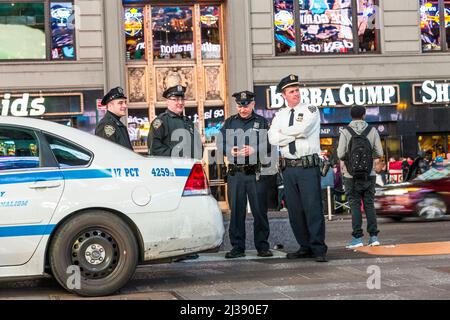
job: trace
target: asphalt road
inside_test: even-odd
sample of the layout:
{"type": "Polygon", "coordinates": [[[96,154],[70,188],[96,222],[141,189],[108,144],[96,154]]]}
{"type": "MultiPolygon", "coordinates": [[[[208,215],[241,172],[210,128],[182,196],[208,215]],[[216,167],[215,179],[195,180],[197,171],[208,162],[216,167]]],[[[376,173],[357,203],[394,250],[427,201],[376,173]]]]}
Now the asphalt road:
{"type": "MultiPolygon", "coordinates": [[[[450,255],[402,256],[380,256],[357,252],[349,251],[344,248],[350,237],[351,220],[335,217],[334,221],[327,221],[327,244],[329,248],[329,263],[316,263],[313,259],[295,260],[285,260],[285,251],[298,249],[286,218],[271,218],[271,245],[282,244],[283,250],[274,250],[274,258],[257,258],[252,245],[252,220],[248,220],[247,229],[249,236],[247,257],[234,260],[223,259],[224,252],[229,248],[229,242],[227,237],[220,252],[212,254],[202,254],[199,259],[167,264],[140,266],[132,280],[116,295],[100,299],[141,300],[218,300],[227,299],[231,300],[316,299],[450,299],[450,255]]],[[[437,242],[450,241],[450,219],[434,222],[423,222],[413,219],[400,222],[392,222],[387,219],[379,219],[380,239],[383,245],[392,246],[405,243],[437,242]]],[[[80,298],[62,290],[52,278],[48,277],[37,280],[0,281],[0,299],[74,300],[80,298]]]]}

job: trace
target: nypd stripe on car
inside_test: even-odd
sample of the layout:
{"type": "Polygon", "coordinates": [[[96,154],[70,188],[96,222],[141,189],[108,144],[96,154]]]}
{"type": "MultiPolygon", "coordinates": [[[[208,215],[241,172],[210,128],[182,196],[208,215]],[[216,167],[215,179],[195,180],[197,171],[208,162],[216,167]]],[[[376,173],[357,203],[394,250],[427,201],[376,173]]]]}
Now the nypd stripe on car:
{"type": "Polygon", "coordinates": [[[28,118],[0,117],[0,277],[38,276],[50,272],[63,287],[80,295],[97,296],[110,294],[121,288],[132,276],[138,264],[161,261],[219,247],[223,241],[224,229],[222,215],[217,202],[211,195],[201,162],[190,159],[151,157],[144,157],[113,143],[85,132],[51,122],[28,118]],[[80,287],[69,286],[68,281],[74,267],[80,274],[80,287]]]}

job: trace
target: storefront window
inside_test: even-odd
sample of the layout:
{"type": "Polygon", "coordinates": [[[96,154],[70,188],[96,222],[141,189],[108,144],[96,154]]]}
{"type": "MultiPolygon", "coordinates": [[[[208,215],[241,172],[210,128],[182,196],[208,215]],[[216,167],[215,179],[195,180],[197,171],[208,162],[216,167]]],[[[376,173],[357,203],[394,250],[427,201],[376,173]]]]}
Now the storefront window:
{"type": "Polygon", "coordinates": [[[422,49],[425,53],[425,51],[432,51],[441,50],[440,35],[440,29],[439,6],[437,0],[420,0],[420,12],[421,22],[420,20],[421,34],[422,49]]]}
{"type": "Polygon", "coordinates": [[[276,54],[280,55],[288,53],[296,53],[296,40],[294,20],[294,5],[293,0],[274,0],[274,17],[275,39],[275,44],[276,54]]]}
{"type": "Polygon", "coordinates": [[[344,53],[353,51],[353,40],[352,23],[351,0],[335,1],[330,5],[329,1],[321,0],[300,0],[300,19],[301,41],[301,51],[311,53],[328,53],[337,52],[344,53]]]}
{"type": "Polygon", "coordinates": [[[206,6],[201,8],[201,13],[200,20],[201,26],[202,44],[202,48],[201,50],[203,59],[221,59],[220,30],[219,26],[220,18],[220,14],[218,6],[206,6]]]}
{"type": "Polygon", "coordinates": [[[447,47],[447,51],[450,47],[450,0],[445,0],[445,18],[444,16],[445,22],[445,31],[447,47]]]}
{"type": "Polygon", "coordinates": [[[206,143],[211,143],[216,141],[216,136],[221,133],[219,132],[223,126],[225,119],[224,107],[205,107],[204,114],[204,119],[205,137],[206,143]]]}
{"type": "Polygon", "coordinates": [[[147,141],[150,125],[148,114],[148,109],[129,109],[128,112],[128,120],[127,118],[129,136],[132,144],[135,147],[147,146],[147,141]]]}
{"type": "Polygon", "coordinates": [[[352,53],[379,52],[378,31],[375,24],[377,13],[377,0],[304,0],[292,1],[274,0],[274,13],[276,54],[280,55],[289,53],[304,54],[352,53]],[[353,14],[357,18],[358,26],[353,29],[353,14]],[[300,37],[295,37],[295,29],[300,30],[300,37]]]}
{"type": "Polygon", "coordinates": [[[51,58],[55,60],[70,60],[75,58],[74,40],[75,36],[75,25],[73,4],[69,2],[52,2],[50,5],[51,27],[52,44],[51,45],[51,58]]]}
{"type": "Polygon", "coordinates": [[[378,51],[377,44],[376,11],[375,0],[358,0],[357,4],[358,6],[358,26],[359,48],[359,52],[378,51]]]}
{"type": "Polygon", "coordinates": [[[45,21],[45,7],[44,3],[29,3],[17,2],[15,3],[0,3],[0,59],[12,60],[19,59],[46,59],[46,44],[45,21]]]}
{"type": "Polygon", "coordinates": [[[432,156],[433,160],[434,159],[438,156],[442,156],[444,158],[446,157],[446,153],[445,146],[447,142],[445,136],[437,135],[424,135],[418,137],[419,147],[420,150],[423,151],[432,156]]]}
{"type": "Polygon", "coordinates": [[[144,20],[143,7],[139,8],[125,8],[124,15],[124,28],[126,44],[126,54],[127,60],[136,60],[145,59],[145,49],[144,24],[144,20]]]}
{"type": "Polygon", "coordinates": [[[449,161],[450,159],[450,135],[448,135],[447,138],[447,148],[446,153],[447,151],[447,157],[446,157],[449,161]]]}
{"type": "Polygon", "coordinates": [[[190,59],[194,58],[193,28],[192,19],[192,7],[160,7],[156,6],[152,8],[153,53],[154,59],[190,59]]]}

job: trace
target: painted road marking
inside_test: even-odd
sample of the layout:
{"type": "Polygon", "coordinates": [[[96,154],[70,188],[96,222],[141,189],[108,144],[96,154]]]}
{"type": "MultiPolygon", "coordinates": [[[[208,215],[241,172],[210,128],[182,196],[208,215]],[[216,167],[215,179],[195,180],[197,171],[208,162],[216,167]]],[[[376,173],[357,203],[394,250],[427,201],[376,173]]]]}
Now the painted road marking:
{"type": "Polygon", "coordinates": [[[419,243],[401,244],[381,246],[377,246],[371,247],[367,246],[361,247],[354,249],[354,251],[366,253],[371,255],[392,256],[398,256],[409,255],[413,256],[434,255],[443,255],[450,254],[450,241],[445,242],[437,242],[419,243]]]}

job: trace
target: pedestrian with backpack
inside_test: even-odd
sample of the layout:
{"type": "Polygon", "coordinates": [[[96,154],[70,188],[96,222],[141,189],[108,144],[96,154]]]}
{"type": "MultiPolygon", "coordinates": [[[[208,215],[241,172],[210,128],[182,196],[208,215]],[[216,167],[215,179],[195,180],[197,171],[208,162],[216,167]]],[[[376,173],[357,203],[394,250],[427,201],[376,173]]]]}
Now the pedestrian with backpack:
{"type": "Polygon", "coordinates": [[[349,125],[343,128],[340,133],[337,155],[345,163],[342,169],[345,189],[352,212],[352,240],[345,248],[351,249],[363,246],[362,214],[361,209],[361,201],[363,205],[367,220],[367,231],[370,236],[368,246],[375,246],[380,245],[378,238],[377,220],[374,203],[376,174],[375,171],[375,159],[383,157],[383,151],[380,138],[377,130],[369,125],[364,119],[365,115],[365,107],[361,106],[353,106],[350,111],[352,120],[349,125]]]}

